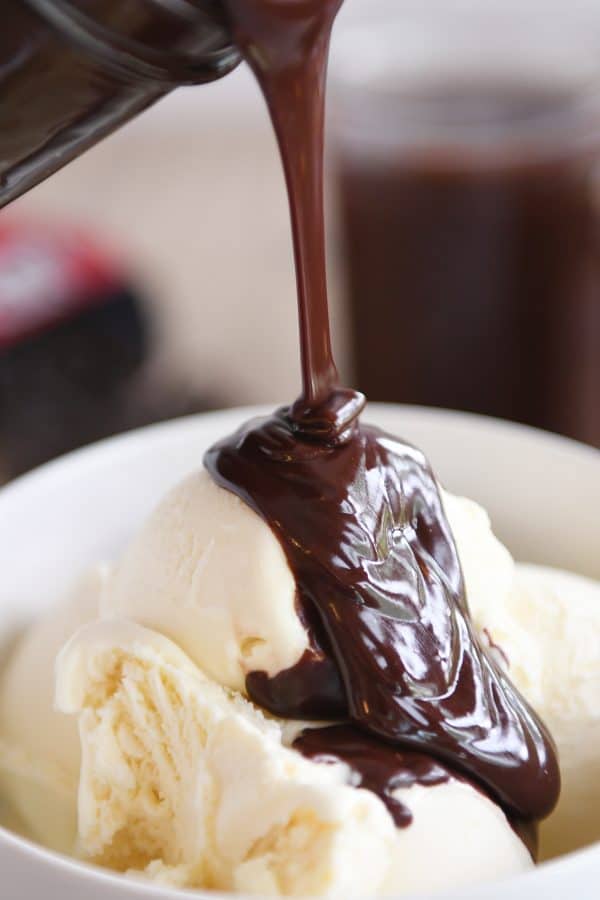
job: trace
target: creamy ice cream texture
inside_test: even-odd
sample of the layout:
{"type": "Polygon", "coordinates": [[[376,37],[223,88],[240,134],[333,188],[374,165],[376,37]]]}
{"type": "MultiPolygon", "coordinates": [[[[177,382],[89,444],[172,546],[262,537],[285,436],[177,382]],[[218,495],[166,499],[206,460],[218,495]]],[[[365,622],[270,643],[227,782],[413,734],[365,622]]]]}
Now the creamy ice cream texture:
{"type": "Polygon", "coordinates": [[[473,502],[445,495],[445,505],[459,551],[466,582],[471,615],[484,641],[489,644],[515,684],[547,724],[558,747],[562,782],[559,804],[553,814],[540,824],[541,857],[546,859],[600,839],[600,759],[597,752],[600,742],[600,584],[578,575],[546,567],[514,563],[509,553],[492,534],[489,519],[484,510],[473,502]]]}
{"type": "Polygon", "coordinates": [[[429,882],[450,878],[460,883],[483,874],[500,874],[529,866],[526,851],[506,824],[503,814],[485,797],[462,782],[406,791],[418,825],[416,832],[397,830],[386,808],[372,792],[353,788],[346,766],[317,764],[286,748],[282,723],[266,719],[253,705],[211,681],[172,642],[155,632],[122,620],[92,624],[78,633],[61,653],[58,666],[57,703],[64,712],[78,714],[83,753],[79,797],[79,839],[82,855],[121,870],[144,870],[151,875],[158,860],[163,875],[189,886],[206,886],[271,895],[373,896],[421,886],[429,852],[448,854],[448,865],[429,882]],[[477,843],[479,852],[467,859],[461,846],[466,831],[477,843]],[[453,847],[446,834],[447,816],[458,826],[453,847]]]}
{"type": "MultiPolygon", "coordinates": [[[[18,811],[40,841],[72,851],[77,817],[76,852],[84,858],[181,886],[209,886],[275,895],[309,894],[373,896],[454,886],[527,868],[532,863],[499,807],[458,778],[438,786],[405,788],[402,799],[413,814],[413,825],[399,830],[377,795],[352,787],[352,773],[344,766],[310,762],[288,746],[294,733],[291,724],[267,718],[243,697],[245,673],[261,669],[273,675],[297,662],[308,642],[294,605],[295,585],[282,549],[266,524],[237,498],[215,485],[202,471],[175,488],[153,514],[112,571],[79,588],[52,619],[34,626],[14,655],[1,686],[0,718],[6,789],[18,811]],[[59,783],[63,816],[61,834],[40,814],[59,783]],[[102,618],[78,631],[57,658],[56,710],[51,707],[52,665],[62,645],[82,623],[102,618]],[[31,710],[39,710],[43,727],[36,728],[31,710]]],[[[542,829],[542,849],[549,854],[600,837],[600,823],[582,817],[581,796],[593,810],[595,740],[600,732],[600,587],[586,580],[551,570],[517,566],[492,533],[486,513],[474,503],[445,494],[444,501],[459,551],[474,621],[521,691],[547,721],[559,745],[565,787],[559,807],[542,829]]]]}
{"type": "Polygon", "coordinates": [[[125,617],[157,630],[174,640],[206,674],[225,686],[243,692],[246,672],[265,671],[272,676],[296,663],[308,645],[306,632],[295,611],[295,583],[279,542],[262,519],[234,495],[217,486],[204,470],[187,478],[169,494],[150,517],[119,562],[101,599],[101,614],[125,617]]]}

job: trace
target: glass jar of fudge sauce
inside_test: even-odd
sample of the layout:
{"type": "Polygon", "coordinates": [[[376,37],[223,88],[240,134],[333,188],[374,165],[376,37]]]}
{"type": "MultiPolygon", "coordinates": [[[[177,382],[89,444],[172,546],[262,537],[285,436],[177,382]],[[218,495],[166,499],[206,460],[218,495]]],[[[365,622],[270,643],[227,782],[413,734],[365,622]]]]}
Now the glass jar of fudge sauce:
{"type": "Polygon", "coordinates": [[[341,256],[357,384],[373,399],[462,409],[520,421],[600,445],[600,40],[600,9],[592,3],[560,3],[555,0],[491,0],[484,4],[447,0],[422,3],[400,0],[391,4],[376,4],[368,21],[340,36],[332,65],[332,155],[343,252],[341,256]]]}
{"type": "Polygon", "coordinates": [[[0,207],[17,197],[179,85],[202,83],[218,78],[234,67],[239,60],[216,0],[3,0],[0,33],[0,207]]]}

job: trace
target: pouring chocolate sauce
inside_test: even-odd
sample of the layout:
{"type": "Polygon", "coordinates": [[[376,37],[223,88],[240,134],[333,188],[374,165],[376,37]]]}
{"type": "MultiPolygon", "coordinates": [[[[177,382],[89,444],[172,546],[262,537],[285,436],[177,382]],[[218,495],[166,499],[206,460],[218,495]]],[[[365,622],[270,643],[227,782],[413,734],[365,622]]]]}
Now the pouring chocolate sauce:
{"type": "Polygon", "coordinates": [[[425,457],[417,449],[359,421],[365,397],[340,386],[331,348],[327,302],[323,214],[323,149],[325,80],[330,31],[342,0],[225,0],[234,38],[256,76],[266,98],[279,142],[290,199],[298,290],[303,386],[301,398],[269,418],[252,421],[208,450],[204,461],[216,482],[239,496],[268,523],[280,542],[297,583],[297,607],[310,636],[310,648],[296,665],[273,678],[256,671],[246,678],[251,699],[275,714],[288,717],[341,718],[352,724],[300,736],[295,746],[307,755],[344,758],[388,805],[399,824],[408,824],[404,812],[394,807],[390,787],[403,779],[427,782],[432,770],[423,764],[423,753],[440,761],[434,777],[443,778],[456,769],[484,787],[513,818],[531,821],[547,815],[558,800],[559,776],[555,749],[546,729],[477,640],[470,620],[461,568],[436,481],[425,457]]]}
{"type": "Polygon", "coordinates": [[[326,64],[331,29],[342,0],[222,0],[229,22],[213,0],[120,3],[115,0],[8,0],[0,55],[0,204],[8,202],[174,87],[218,77],[238,62],[229,34],[256,74],[265,95],[280,145],[290,199],[298,288],[303,384],[302,397],[270,418],[251,422],[207,452],[205,463],[217,482],[242,498],[269,524],[282,545],[297,583],[297,608],[310,636],[310,647],[296,665],[273,678],[256,671],[247,677],[248,694],[260,705],[282,716],[345,720],[345,724],[301,735],[295,744],[306,756],[344,759],[360,775],[360,782],[382,796],[400,826],[411,817],[393,798],[394,787],[412,783],[438,783],[458,771],[486,789],[513,818],[532,821],[549,813],[558,798],[559,780],[556,754],[546,729],[481,646],[471,626],[460,565],[435,478],[420,451],[359,421],[365,397],[340,385],[331,349],[326,284],[322,169],[326,64]]]}

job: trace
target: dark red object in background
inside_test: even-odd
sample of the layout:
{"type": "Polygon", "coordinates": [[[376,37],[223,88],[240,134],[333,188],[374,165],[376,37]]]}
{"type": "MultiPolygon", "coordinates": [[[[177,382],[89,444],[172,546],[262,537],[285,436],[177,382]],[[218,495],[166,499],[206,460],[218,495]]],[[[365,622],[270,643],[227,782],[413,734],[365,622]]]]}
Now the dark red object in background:
{"type": "Polygon", "coordinates": [[[45,225],[5,217],[0,224],[0,480],[8,479],[62,453],[111,434],[157,420],[207,407],[184,391],[174,389],[165,379],[147,378],[146,365],[152,347],[143,300],[128,278],[125,266],[83,229],[45,225]]]}

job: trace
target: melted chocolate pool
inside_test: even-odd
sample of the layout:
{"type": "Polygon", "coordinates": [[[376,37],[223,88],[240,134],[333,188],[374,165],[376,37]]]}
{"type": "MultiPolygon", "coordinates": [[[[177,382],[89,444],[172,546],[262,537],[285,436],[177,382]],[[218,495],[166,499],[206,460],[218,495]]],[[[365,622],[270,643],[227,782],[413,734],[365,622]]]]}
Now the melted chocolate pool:
{"type": "Polygon", "coordinates": [[[330,345],[325,272],[322,171],[325,70],[330,31],[341,0],[225,0],[236,41],[255,72],[267,100],[280,145],[290,198],[298,287],[303,380],[303,395],[292,407],[280,409],[273,417],[252,421],[208,451],[204,462],[217,483],[238,495],[268,523],[280,542],[297,583],[297,609],[309,632],[311,646],[296,665],[272,679],[258,671],[247,676],[248,695],[257,703],[280,716],[348,719],[356,728],[324,729],[301,738],[296,746],[308,755],[355,759],[363,784],[380,794],[399,822],[407,814],[391,805],[398,761],[416,753],[430,758],[409,777],[429,779],[444,771],[437,759],[466,774],[498,800],[512,817],[533,821],[550,813],[559,795],[559,775],[554,747],[546,729],[478,641],[470,621],[460,565],[435,478],[421,451],[358,420],[365,398],[340,387],[330,345]]]}

